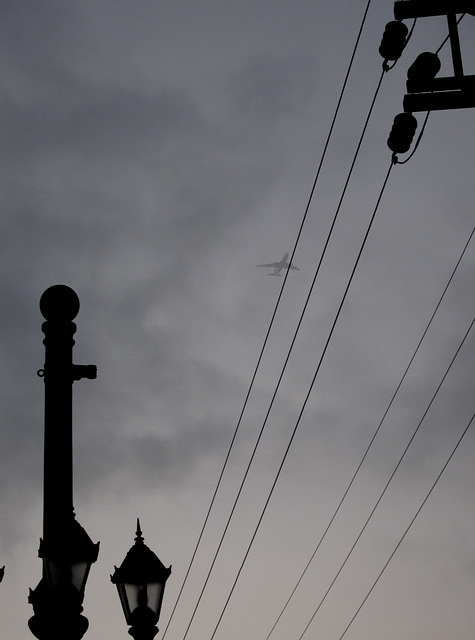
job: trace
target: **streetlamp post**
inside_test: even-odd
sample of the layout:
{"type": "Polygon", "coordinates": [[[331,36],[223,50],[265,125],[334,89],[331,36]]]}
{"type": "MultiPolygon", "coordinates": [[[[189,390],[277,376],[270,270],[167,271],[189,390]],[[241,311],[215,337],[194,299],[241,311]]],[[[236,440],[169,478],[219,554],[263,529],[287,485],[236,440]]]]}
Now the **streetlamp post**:
{"type": "MultiPolygon", "coordinates": [[[[46,321],[41,325],[45,336],[45,366],[37,372],[45,384],[44,449],[44,488],[43,537],[40,541],[39,556],[43,562],[42,578],[34,591],[30,589],[29,602],[33,605],[34,614],[28,622],[31,632],[40,640],[81,640],[88,627],[88,620],[82,615],[85,587],[91,564],[97,560],[99,543],[94,544],[76,519],[73,506],[72,403],[72,382],[85,378],[96,379],[96,367],[92,365],[73,365],[72,358],[76,325],[72,322],[79,311],[79,299],[73,290],[63,285],[56,285],[46,290],[40,299],[40,310],[46,321]]],[[[159,619],[165,584],[171,572],[144,543],[138,520],[135,544],[129,551],[123,562],[111,578],[117,587],[127,622],[131,627],[129,632],[135,640],[153,640],[158,630],[155,626],[159,619]]],[[[3,567],[0,571],[0,582],[3,577],[3,567]]]]}
{"type": "Polygon", "coordinates": [[[72,356],[76,326],[72,321],[79,311],[79,299],[73,290],[63,285],[56,285],[46,290],[40,299],[40,310],[46,321],[41,325],[45,336],[45,366],[37,374],[44,378],[45,388],[44,440],[44,492],[43,537],[40,542],[39,556],[43,561],[43,576],[35,590],[30,590],[29,602],[33,605],[34,615],[29,621],[30,630],[40,640],[81,640],[88,626],[87,618],[81,615],[85,586],[91,564],[97,559],[99,543],[94,544],[86,532],[76,520],[73,508],[72,406],[72,382],[84,378],[96,378],[96,366],[73,365],[72,356]]]}
{"type": "Polygon", "coordinates": [[[115,571],[110,580],[116,585],[127,624],[130,625],[129,634],[136,640],[153,640],[158,631],[156,624],[159,619],[165,584],[171,572],[171,567],[166,568],[155,554],[145,545],[138,519],[135,543],[130,549],[120,567],[115,567],[115,571]]]}

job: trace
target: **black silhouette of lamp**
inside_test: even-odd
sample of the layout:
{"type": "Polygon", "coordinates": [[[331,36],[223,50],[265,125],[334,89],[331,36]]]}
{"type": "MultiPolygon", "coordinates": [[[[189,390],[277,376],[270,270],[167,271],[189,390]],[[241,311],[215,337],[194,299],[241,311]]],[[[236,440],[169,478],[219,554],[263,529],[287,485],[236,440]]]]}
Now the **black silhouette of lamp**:
{"type": "Polygon", "coordinates": [[[39,556],[43,561],[45,579],[50,589],[54,591],[65,585],[70,585],[74,587],[82,600],[84,596],[85,587],[91,566],[98,558],[99,543],[94,545],[84,528],[72,517],[63,538],[57,537],[46,544],[42,539],[40,543],[39,556]]]}
{"type": "Polygon", "coordinates": [[[155,554],[144,543],[139,520],[137,520],[137,527],[135,543],[131,548],[119,568],[115,567],[115,571],[110,580],[116,585],[127,624],[130,625],[129,633],[136,640],[152,640],[158,632],[156,625],[159,619],[165,584],[171,572],[171,567],[166,568],[155,554]]]}
{"type": "Polygon", "coordinates": [[[73,365],[74,335],[77,327],[73,321],[78,313],[80,306],[77,294],[70,288],[64,285],[54,285],[44,292],[40,301],[40,310],[46,321],[42,325],[45,349],[45,366],[37,372],[45,384],[44,452],[43,535],[40,542],[39,555],[43,563],[41,580],[35,590],[30,590],[29,601],[33,607],[34,615],[28,622],[31,632],[40,640],[81,640],[88,627],[88,619],[81,615],[86,582],[91,565],[97,559],[99,544],[94,544],[76,519],[73,507],[72,388],[74,382],[84,378],[95,379],[97,368],[93,365],[73,365]]]}

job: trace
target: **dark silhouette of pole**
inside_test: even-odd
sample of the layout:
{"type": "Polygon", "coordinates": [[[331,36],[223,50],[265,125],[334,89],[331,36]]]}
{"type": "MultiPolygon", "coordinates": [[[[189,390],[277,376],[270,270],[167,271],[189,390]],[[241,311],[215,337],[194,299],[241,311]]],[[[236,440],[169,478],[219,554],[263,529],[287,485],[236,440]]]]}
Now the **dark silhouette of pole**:
{"type": "Polygon", "coordinates": [[[73,290],[65,287],[60,289],[56,288],[49,288],[43,295],[40,302],[40,309],[46,320],[41,327],[46,337],[43,342],[45,346],[45,363],[43,372],[45,388],[44,429],[44,491],[43,540],[48,541],[56,531],[61,530],[73,514],[73,468],[72,445],[72,399],[73,369],[72,356],[76,326],[72,321],[79,311],[79,299],[73,290]]]}
{"type": "Polygon", "coordinates": [[[74,291],[65,285],[56,285],[46,290],[41,298],[40,309],[46,321],[41,325],[45,336],[45,366],[37,374],[44,379],[45,390],[44,437],[44,493],[43,538],[40,542],[39,556],[43,559],[43,577],[36,589],[30,592],[29,602],[33,605],[35,615],[29,621],[30,629],[39,640],[57,640],[61,639],[80,640],[89,626],[87,619],[81,615],[85,585],[91,564],[97,559],[98,545],[93,544],[86,532],[76,520],[73,508],[72,389],[73,382],[84,378],[95,379],[97,368],[93,365],[74,365],[72,359],[76,326],[73,321],[79,310],[80,305],[78,297],[74,291]]]}

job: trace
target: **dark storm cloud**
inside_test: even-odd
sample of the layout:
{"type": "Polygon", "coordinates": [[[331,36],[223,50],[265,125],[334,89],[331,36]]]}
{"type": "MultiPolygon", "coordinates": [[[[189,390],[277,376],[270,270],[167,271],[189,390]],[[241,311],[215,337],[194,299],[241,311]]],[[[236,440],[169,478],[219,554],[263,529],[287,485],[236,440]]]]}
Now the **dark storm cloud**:
{"type": "Polygon", "coordinates": [[[47,163],[49,154],[70,155],[80,160],[98,164],[115,155],[128,156],[130,161],[137,160],[138,155],[144,159],[160,159],[171,137],[178,135],[188,136],[190,127],[200,125],[196,112],[186,97],[172,91],[161,90],[152,96],[135,93],[126,89],[110,87],[100,87],[64,70],[61,75],[42,88],[42,96],[30,105],[20,105],[11,100],[3,105],[4,115],[10,124],[8,131],[4,133],[7,147],[13,159],[20,155],[27,170],[30,162],[39,162],[42,155],[47,163]]]}
{"type": "MultiPolygon", "coordinates": [[[[203,249],[213,236],[248,215],[250,207],[275,178],[279,166],[278,151],[270,136],[269,125],[284,124],[279,118],[287,112],[282,106],[282,96],[292,96],[291,103],[300,101],[303,92],[293,90],[297,82],[294,77],[289,87],[282,79],[273,81],[260,92],[265,102],[255,110],[255,101],[248,101],[249,86],[258,86],[263,69],[255,71],[254,65],[243,76],[235,91],[239,101],[238,117],[232,128],[207,121],[190,98],[181,93],[163,90],[152,96],[118,88],[98,87],[67,73],[44,89],[42,99],[26,106],[6,102],[4,114],[9,125],[5,133],[5,176],[12,176],[3,196],[5,210],[15,219],[27,225],[38,225],[42,236],[37,243],[42,248],[49,237],[57,244],[70,241],[80,252],[94,225],[94,242],[116,240],[120,245],[124,232],[133,237],[134,232],[152,233],[158,251],[172,239],[183,243],[183,250],[203,249]],[[63,92],[71,103],[66,106],[60,101],[63,92]],[[155,225],[158,220],[166,223],[158,232],[155,225]],[[141,223],[137,228],[134,223],[140,215],[141,223]],[[239,122],[248,122],[244,130],[239,122]]],[[[295,76],[292,65],[284,79],[295,76]]]]}
{"type": "Polygon", "coordinates": [[[151,349],[155,342],[150,336],[147,341],[149,353],[142,352],[139,342],[133,336],[124,350],[133,354],[134,362],[117,364],[121,370],[119,377],[113,371],[118,367],[105,362],[101,375],[103,382],[94,389],[81,390],[88,399],[88,411],[77,413],[77,458],[82,461],[77,473],[81,494],[90,492],[97,482],[116,483],[119,477],[132,475],[138,484],[149,488],[159,483],[164,486],[184,484],[201,460],[212,461],[229,442],[231,435],[231,421],[234,417],[229,408],[235,405],[236,380],[224,378],[214,366],[195,361],[190,356],[183,360],[173,346],[175,338],[169,344],[151,349]],[[215,397],[212,403],[208,402],[210,385],[214,389],[215,397]],[[115,390],[111,391],[111,385],[115,385],[115,390]]]}
{"type": "Polygon", "coordinates": [[[243,68],[231,78],[230,87],[236,98],[235,110],[235,121],[242,117],[244,134],[248,133],[249,126],[255,135],[261,130],[266,133],[271,129],[277,141],[283,132],[277,127],[288,127],[287,118],[292,123],[306,110],[315,93],[315,89],[318,82],[318,66],[312,56],[300,55],[276,58],[255,57],[248,61],[243,68]]]}
{"type": "Polygon", "coordinates": [[[84,24],[80,13],[72,6],[65,6],[54,1],[47,1],[40,4],[27,0],[16,3],[2,3],[2,42],[1,47],[5,54],[6,69],[15,73],[15,77],[7,76],[13,87],[21,87],[23,78],[22,71],[49,72],[52,68],[60,68],[67,58],[71,59],[71,54],[77,53],[80,46],[84,44],[82,37],[84,24]]]}
{"type": "MultiPolygon", "coordinates": [[[[275,174],[275,168],[264,168],[262,160],[275,150],[268,145],[267,123],[282,109],[275,95],[285,93],[288,87],[277,78],[269,85],[273,100],[257,113],[245,98],[250,86],[257,86],[262,70],[257,62],[241,75],[242,90],[236,89],[241,114],[252,113],[251,129],[244,135],[240,123],[228,129],[206,121],[187,95],[161,90],[154,97],[118,88],[100,87],[64,69],[48,74],[31,72],[30,80],[36,89],[29,101],[5,100],[4,114],[9,126],[4,130],[5,158],[3,168],[6,179],[2,205],[7,218],[2,242],[4,270],[17,285],[28,292],[40,282],[46,283],[51,253],[64,265],[59,280],[67,280],[76,272],[87,287],[89,281],[104,278],[105,296],[112,295],[108,290],[108,276],[102,265],[112,260],[111,274],[119,275],[124,268],[142,269],[142,274],[156,272],[144,283],[132,279],[133,287],[124,284],[120,289],[121,302],[117,311],[124,322],[128,315],[133,325],[157,293],[163,300],[186,274],[196,254],[215,242],[218,235],[246,215],[253,203],[275,174]],[[135,176],[140,172],[146,176],[134,183],[135,176]],[[155,195],[151,201],[146,200],[147,192],[155,195]],[[173,241],[173,254],[168,248],[173,241]]],[[[287,80],[293,77],[293,66],[288,71],[287,80]]]]}

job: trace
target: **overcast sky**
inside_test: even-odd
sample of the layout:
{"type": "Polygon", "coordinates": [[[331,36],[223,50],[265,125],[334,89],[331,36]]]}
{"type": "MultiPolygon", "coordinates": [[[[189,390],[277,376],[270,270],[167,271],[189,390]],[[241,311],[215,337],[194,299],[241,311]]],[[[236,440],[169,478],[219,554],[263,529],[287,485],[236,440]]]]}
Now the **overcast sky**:
{"type": "MultiPolygon", "coordinates": [[[[35,588],[42,574],[37,552],[42,529],[43,383],[36,373],[44,363],[39,300],[44,290],[57,282],[73,287],[81,300],[74,358],[77,364],[97,364],[99,378],[74,383],[75,508],[78,520],[102,549],[89,577],[84,604],[89,640],[129,637],[111,575],[133,543],[138,516],[148,545],[171,570],[163,605],[159,639],[167,627],[241,412],[283,281],[255,265],[276,261],[294,247],[368,0],[145,1],[1,1],[1,241],[0,562],[7,570],[0,591],[1,634],[10,640],[30,639],[28,589],[35,588]]],[[[187,636],[196,640],[266,640],[342,498],[390,402],[475,226],[473,173],[475,134],[473,109],[432,112],[415,156],[392,170],[328,348],[323,352],[392,159],[386,141],[394,116],[401,111],[407,69],[421,51],[436,51],[448,34],[445,18],[421,18],[400,61],[384,78],[303,320],[234,514],[187,636]],[[291,446],[253,544],[248,547],[293,432],[291,446]],[[221,621],[222,610],[241,566],[240,576],[221,621]]],[[[271,635],[272,640],[299,640],[318,607],[305,639],[339,640],[406,531],[474,413],[474,331],[469,332],[448,373],[443,379],[474,318],[475,239],[469,244],[404,381],[343,504],[293,598],[271,635]],[[418,426],[418,432],[347,563],[335,578],[418,426]]],[[[346,90],[294,258],[301,271],[291,271],[202,542],[165,638],[183,640],[268,409],[320,260],[382,70],[378,49],[385,24],[394,18],[391,0],[372,0],[346,90]]],[[[473,639],[475,631],[474,425],[463,440],[424,507],[345,636],[348,640],[473,639]]],[[[467,15],[459,25],[465,73],[475,73],[474,17],[467,15]]],[[[442,75],[452,75],[449,45],[441,50],[442,75]]],[[[417,114],[420,130],[426,114],[417,114]]]]}

